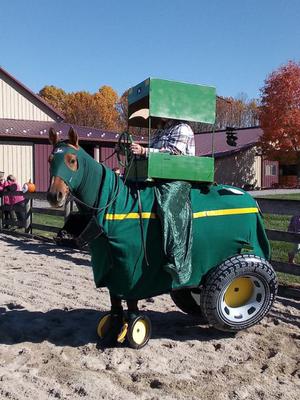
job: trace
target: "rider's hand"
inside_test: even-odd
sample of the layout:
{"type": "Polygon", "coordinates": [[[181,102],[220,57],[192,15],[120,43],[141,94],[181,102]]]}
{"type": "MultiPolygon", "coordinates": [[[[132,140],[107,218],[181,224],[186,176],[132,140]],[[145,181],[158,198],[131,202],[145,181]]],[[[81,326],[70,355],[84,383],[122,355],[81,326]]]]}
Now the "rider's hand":
{"type": "Polygon", "coordinates": [[[139,155],[141,156],[145,154],[145,148],[140,145],[137,143],[133,142],[130,147],[133,154],[135,155],[139,155]]]}

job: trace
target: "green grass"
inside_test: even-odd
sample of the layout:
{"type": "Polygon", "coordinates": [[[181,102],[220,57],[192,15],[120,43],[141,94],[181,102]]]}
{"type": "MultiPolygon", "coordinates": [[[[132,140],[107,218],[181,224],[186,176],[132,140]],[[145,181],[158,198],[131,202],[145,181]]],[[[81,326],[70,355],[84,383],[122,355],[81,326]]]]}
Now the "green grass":
{"type": "MultiPolygon", "coordinates": [[[[33,223],[45,225],[52,226],[60,228],[64,225],[64,218],[60,216],[56,216],[40,214],[33,214],[33,215],[32,219],[33,223]]],[[[34,234],[51,238],[53,237],[57,234],[53,232],[49,232],[35,229],[34,228],[33,233],[34,234]]]]}
{"type": "Polygon", "coordinates": [[[290,194],[283,194],[271,195],[259,196],[256,198],[261,199],[273,199],[290,200],[300,200],[300,193],[294,193],[290,194]]]}

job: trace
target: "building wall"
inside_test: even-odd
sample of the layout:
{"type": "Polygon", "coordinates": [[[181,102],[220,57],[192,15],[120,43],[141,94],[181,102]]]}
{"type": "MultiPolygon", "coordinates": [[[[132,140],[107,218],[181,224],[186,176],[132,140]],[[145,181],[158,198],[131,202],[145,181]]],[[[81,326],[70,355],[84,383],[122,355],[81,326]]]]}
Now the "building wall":
{"type": "Polygon", "coordinates": [[[44,192],[48,189],[50,177],[49,170],[49,166],[48,159],[53,147],[49,144],[34,144],[34,161],[35,171],[34,182],[36,186],[36,190],[44,192]]]}
{"type": "Polygon", "coordinates": [[[279,165],[278,161],[270,161],[265,159],[264,161],[263,159],[263,182],[262,187],[265,188],[269,188],[273,187],[279,183],[279,165]]]}
{"type": "Polygon", "coordinates": [[[0,171],[4,171],[6,178],[8,174],[13,174],[16,178],[18,183],[22,185],[30,179],[33,180],[33,145],[29,143],[4,142],[0,142],[0,171]]]}
{"type": "Polygon", "coordinates": [[[261,187],[261,157],[256,155],[256,151],[254,147],[244,151],[239,151],[238,153],[223,157],[217,158],[215,161],[215,181],[219,183],[227,184],[242,187],[249,184],[257,187],[261,187]]]}
{"type": "Polygon", "coordinates": [[[107,166],[110,168],[118,167],[118,163],[116,154],[112,155],[113,154],[115,150],[114,145],[108,146],[110,145],[104,145],[100,147],[100,161],[101,161],[107,166]]]}
{"type": "Polygon", "coordinates": [[[28,94],[16,85],[14,87],[12,83],[6,81],[0,73],[0,118],[7,119],[19,119],[23,120],[46,121],[55,121],[35,103],[33,99],[29,99],[28,94]]]}

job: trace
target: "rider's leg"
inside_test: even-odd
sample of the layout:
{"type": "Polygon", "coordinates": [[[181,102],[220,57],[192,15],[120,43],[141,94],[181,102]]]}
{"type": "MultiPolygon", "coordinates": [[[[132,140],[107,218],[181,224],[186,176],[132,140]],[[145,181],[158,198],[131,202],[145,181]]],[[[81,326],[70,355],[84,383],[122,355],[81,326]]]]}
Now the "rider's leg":
{"type": "Polygon", "coordinates": [[[184,283],[188,281],[190,277],[192,268],[191,258],[192,238],[192,211],[190,199],[191,184],[187,182],[175,181],[157,185],[155,189],[157,200],[157,213],[161,222],[162,226],[164,247],[164,251],[167,257],[167,264],[163,267],[172,275],[173,279],[180,283],[184,283]]]}

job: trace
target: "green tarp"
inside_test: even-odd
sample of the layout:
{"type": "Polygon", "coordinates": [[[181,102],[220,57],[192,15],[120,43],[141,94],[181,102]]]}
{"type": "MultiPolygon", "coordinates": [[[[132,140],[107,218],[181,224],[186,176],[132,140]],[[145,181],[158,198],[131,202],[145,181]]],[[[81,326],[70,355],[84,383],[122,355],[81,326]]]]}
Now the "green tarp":
{"type": "MultiPolygon", "coordinates": [[[[107,286],[113,294],[126,298],[139,299],[163,293],[182,286],[177,282],[173,280],[171,276],[164,268],[166,261],[163,251],[163,246],[161,226],[156,214],[156,203],[154,199],[154,188],[146,187],[141,190],[142,218],[149,267],[145,261],[138,209],[138,205],[135,186],[126,186],[121,183],[118,198],[104,213],[99,216],[99,221],[107,235],[94,240],[91,244],[92,260],[95,282],[97,286],[107,286]]],[[[222,185],[211,186],[209,190],[196,185],[191,191],[193,217],[192,275],[184,286],[198,286],[206,272],[216,266],[229,257],[240,253],[247,248],[254,249],[250,252],[266,259],[270,258],[270,247],[264,229],[262,219],[258,211],[255,200],[246,192],[222,185]]],[[[107,193],[103,193],[104,198],[108,199],[107,193]]]]}

